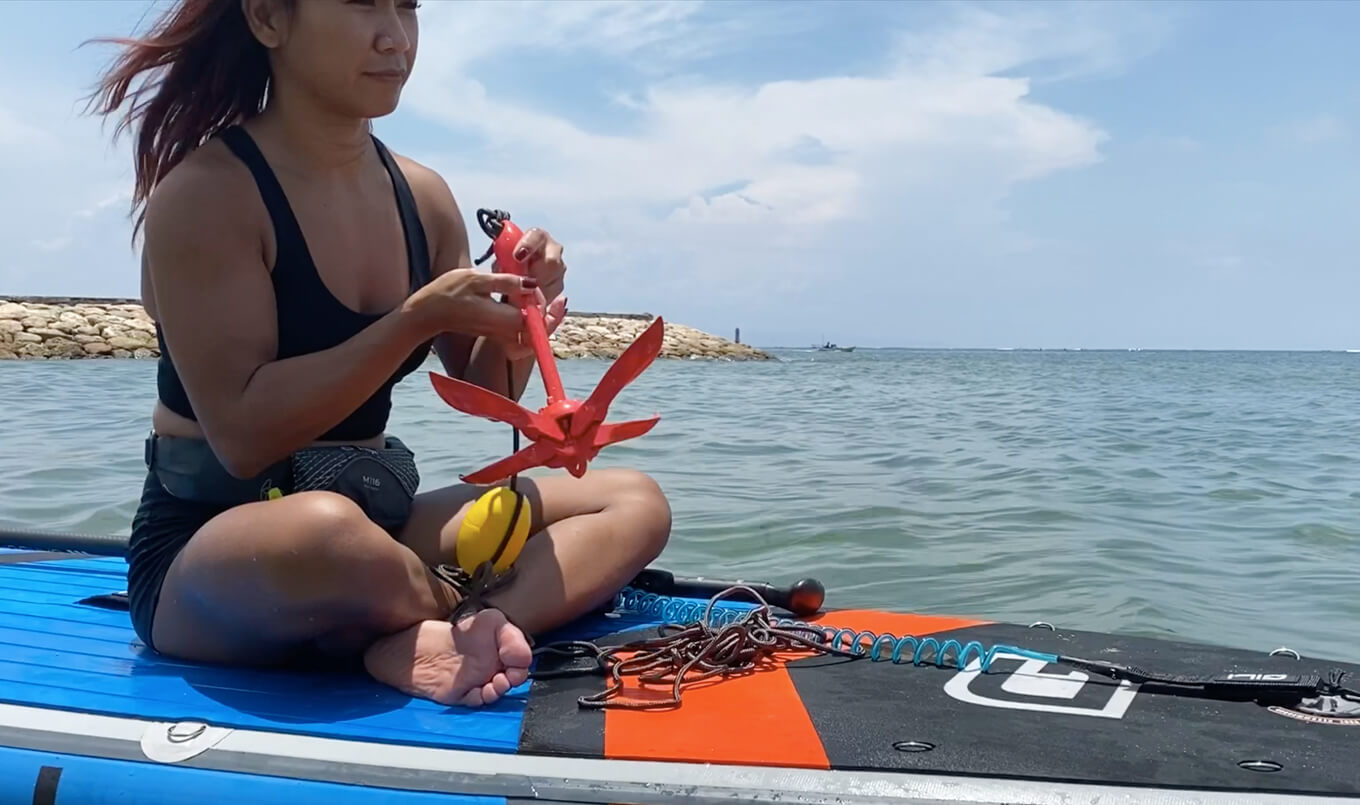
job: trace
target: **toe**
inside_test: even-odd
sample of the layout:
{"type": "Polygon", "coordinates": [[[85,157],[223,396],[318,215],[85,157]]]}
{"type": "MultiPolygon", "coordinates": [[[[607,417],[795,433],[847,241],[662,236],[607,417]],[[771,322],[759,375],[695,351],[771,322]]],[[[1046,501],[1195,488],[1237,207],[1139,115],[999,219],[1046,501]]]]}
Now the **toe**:
{"type": "Polygon", "coordinates": [[[458,701],[460,705],[473,708],[482,706],[485,702],[482,687],[478,686],[474,686],[463,695],[458,701]]]}
{"type": "Polygon", "coordinates": [[[502,663],[507,669],[526,669],[531,665],[533,658],[532,650],[523,633],[517,627],[507,622],[499,628],[498,636],[499,655],[502,663]]]}
{"type": "Polygon", "coordinates": [[[495,687],[493,682],[489,682],[481,687],[481,698],[484,705],[489,705],[494,703],[499,700],[500,696],[495,687]]]}

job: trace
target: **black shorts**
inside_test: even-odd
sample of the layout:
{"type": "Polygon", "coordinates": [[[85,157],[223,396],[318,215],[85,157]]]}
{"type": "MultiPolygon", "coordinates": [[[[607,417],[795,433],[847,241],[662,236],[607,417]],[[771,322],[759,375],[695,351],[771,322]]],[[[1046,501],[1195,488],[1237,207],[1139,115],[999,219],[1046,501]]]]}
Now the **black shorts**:
{"type": "Polygon", "coordinates": [[[154,616],[162,584],[172,562],[194,534],[213,517],[230,507],[183,500],[170,494],[158,480],[153,472],[148,471],[143,488],[140,503],[132,522],[127,558],[128,568],[128,593],[131,623],[139,638],[149,647],[154,649],[151,635],[154,616]]]}
{"type": "MultiPolygon", "coordinates": [[[[310,448],[293,455],[290,490],[325,490],[341,494],[355,501],[367,516],[395,538],[405,523],[419,480],[412,453],[398,439],[389,436],[382,450],[347,447],[310,448]]],[[[139,638],[153,651],[152,628],[163,582],[173,561],[189,541],[209,520],[238,504],[217,502],[201,502],[172,494],[150,467],[144,482],[140,502],[132,523],[127,558],[130,619],[139,638]]]]}

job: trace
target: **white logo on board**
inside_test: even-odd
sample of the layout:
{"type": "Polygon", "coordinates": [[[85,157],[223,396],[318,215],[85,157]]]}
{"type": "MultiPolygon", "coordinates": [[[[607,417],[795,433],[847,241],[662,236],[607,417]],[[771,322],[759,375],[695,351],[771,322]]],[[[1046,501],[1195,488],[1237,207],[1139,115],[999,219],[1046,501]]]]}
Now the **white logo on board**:
{"type": "Polygon", "coordinates": [[[1004,658],[1021,661],[1020,665],[1006,675],[1000,686],[1001,690],[1016,697],[1012,699],[982,694],[972,688],[978,677],[998,677],[995,666],[985,675],[981,672],[980,661],[975,658],[945,684],[944,689],[947,695],[962,702],[988,707],[1118,719],[1123,717],[1137,692],[1137,685],[1124,681],[1109,686],[1110,692],[1104,700],[1079,704],[1057,704],[1055,700],[1074,702],[1092,677],[1081,671],[1044,672],[1047,662],[999,651],[995,656],[994,663],[1004,658]]]}

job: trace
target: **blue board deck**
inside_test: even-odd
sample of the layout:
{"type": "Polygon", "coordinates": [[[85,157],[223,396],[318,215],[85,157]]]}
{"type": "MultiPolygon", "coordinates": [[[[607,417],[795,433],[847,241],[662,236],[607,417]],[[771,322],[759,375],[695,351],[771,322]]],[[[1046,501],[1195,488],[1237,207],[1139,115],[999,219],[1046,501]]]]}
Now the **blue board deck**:
{"type": "MultiPolygon", "coordinates": [[[[125,611],[80,602],[126,589],[124,560],[0,551],[0,802],[70,803],[409,803],[593,802],[629,803],[754,801],[853,802],[890,801],[1048,802],[1056,798],[1119,803],[1149,801],[1210,803],[1307,802],[1360,794],[1360,704],[1333,696],[1322,702],[1277,695],[1234,697],[1191,695],[1099,676],[1024,655],[1023,651],[1110,658],[1186,677],[1242,672],[1360,679],[1360,665],[1106,634],[875,610],[825,611],[810,620],[849,629],[939,639],[928,652],[926,642],[897,640],[904,663],[813,656],[781,660],[768,670],[689,688],[680,707],[656,712],[582,710],[577,701],[606,685],[599,675],[545,676],[520,686],[490,708],[453,708],[400,695],[353,668],[324,671],[264,670],[185,663],[150,652],[137,640],[125,611]],[[1021,647],[1022,655],[999,653],[985,673],[973,657],[939,655],[949,639],[960,652],[964,645],[1021,647]]],[[[646,612],[627,609],[592,615],[537,642],[579,638],[612,645],[655,635],[657,624],[696,615],[706,601],[674,598],[646,612]]],[[[549,671],[564,661],[544,654],[536,668],[549,671]]],[[[718,610],[749,610],[746,604],[722,602],[718,610]]]]}
{"type": "MultiPolygon", "coordinates": [[[[517,687],[492,706],[474,709],[449,707],[403,695],[351,670],[332,673],[216,667],[182,662],[150,652],[133,633],[126,612],[77,603],[85,598],[125,590],[125,563],[117,558],[68,559],[0,566],[0,700],[12,703],[171,721],[189,719],[248,729],[281,730],[324,737],[503,752],[517,751],[529,682],[517,687]]],[[[656,623],[652,618],[598,617],[574,626],[570,636],[585,639],[614,630],[656,623]]]]}

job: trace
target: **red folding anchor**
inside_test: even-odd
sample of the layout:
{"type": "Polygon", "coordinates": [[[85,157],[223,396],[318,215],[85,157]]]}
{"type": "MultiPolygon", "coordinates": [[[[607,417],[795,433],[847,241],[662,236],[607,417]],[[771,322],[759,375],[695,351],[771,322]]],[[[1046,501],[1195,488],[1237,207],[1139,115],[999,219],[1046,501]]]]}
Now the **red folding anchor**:
{"type": "MultiPolygon", "coordinates": [[[[436,392],[453,408],[477,416],[512,425],[532,442],[530,446],[461,478],[467,483],[494,483],[537,465],[566,470],[576,478],[584,475],[587,463],[605,446],[645,434],[659,421],[659,414],[646,419],[617,423],[603,422],[610,404],[624,386],[633,381],[654,361],[663,346],[664,322],[659,316],[611,365],[587,400],[580,401],[566,397],[549,343],[543,309],[530,297],[524,297],[520,304],[546,391],[546,404],[537,412],[531,412],[508,398],[477,385],[433,372],[429,373],[436,392]]],[[[513,258],[513,252],[523,234],[504,211],[477,210],[477,218],[484,232],[494,240],[483,259],[494,253],[498,269],[522,276],[528,275],[525,266],[513,258]]]]}

